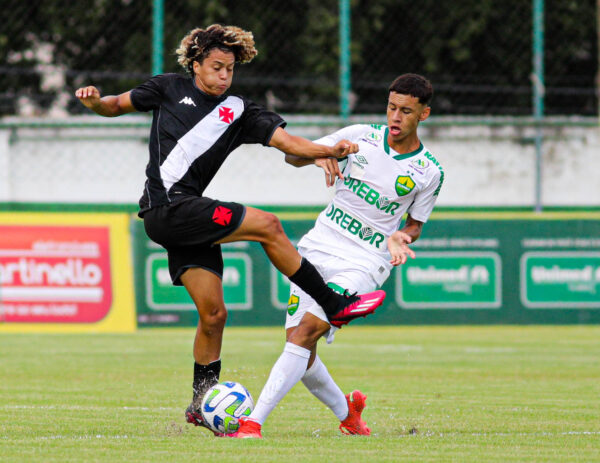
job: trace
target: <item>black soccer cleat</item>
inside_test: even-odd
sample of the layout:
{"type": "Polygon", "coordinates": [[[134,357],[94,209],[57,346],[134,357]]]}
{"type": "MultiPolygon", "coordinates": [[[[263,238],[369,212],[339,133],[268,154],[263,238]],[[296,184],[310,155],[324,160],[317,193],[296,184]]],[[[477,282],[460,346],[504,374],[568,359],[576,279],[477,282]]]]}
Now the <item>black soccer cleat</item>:
{"type": "Polygon", "coordinates": [[[188,407],[185,412],[186,421],[191,424],[195,426],[199,426],[204,427],[208,429],[217,437],[225,437],[225,434],[216,432],[209,427],[206,423],[200,411],[194,407],[193,401],[188,407]]]}

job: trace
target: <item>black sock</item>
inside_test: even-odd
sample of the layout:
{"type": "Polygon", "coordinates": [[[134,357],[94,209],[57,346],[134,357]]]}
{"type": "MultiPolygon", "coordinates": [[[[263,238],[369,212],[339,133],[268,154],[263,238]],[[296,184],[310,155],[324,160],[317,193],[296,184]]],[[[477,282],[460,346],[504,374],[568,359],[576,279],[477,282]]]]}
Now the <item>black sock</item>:
{"type": "Polygon", "coordinates": [[[333,315],[339,311],[340,302],[344,300],[343,297],[327,286],[319,272],[316,269],[307,259],[302,258],[301,265],[297,272],[288,278],[313,298],[324,310],[328,316],[333,315]]]}
{"type": "Polygon", "coordinates": [[[207,390],[218,383],[221,369],[221,359],[214,361],[207,365],[201,365],[194,362],[193,400],[193,404],[199,409],[203,398],[207,390]]]}

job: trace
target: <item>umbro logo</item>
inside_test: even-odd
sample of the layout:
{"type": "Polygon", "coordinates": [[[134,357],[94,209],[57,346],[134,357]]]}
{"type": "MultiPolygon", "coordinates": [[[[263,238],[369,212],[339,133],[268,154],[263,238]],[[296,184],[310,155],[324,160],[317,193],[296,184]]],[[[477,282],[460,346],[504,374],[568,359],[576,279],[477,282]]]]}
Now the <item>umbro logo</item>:
{"type": "Polygon", "coordinates": [[[179,103],[183,103],[184,104],[196,106],[194,102],[191,98],[186,96],[182,100],[181,99],[179,103]]]}

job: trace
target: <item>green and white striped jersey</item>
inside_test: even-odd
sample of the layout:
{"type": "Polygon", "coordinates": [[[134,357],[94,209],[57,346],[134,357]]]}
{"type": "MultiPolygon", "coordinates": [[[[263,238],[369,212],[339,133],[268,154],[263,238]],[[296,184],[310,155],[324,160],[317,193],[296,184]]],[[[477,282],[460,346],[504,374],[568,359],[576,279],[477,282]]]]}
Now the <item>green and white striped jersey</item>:
{"type": "Polygon", "coordinates": [[[314,228],[305,235],[299,243],[299,247],[314,248],[366,265],[378,284],[383,283],[391,271],[390,255],[387,249],[387,238],[400,227],[404,214],[408,212],[415,220],[426,222],[433,208],[444,179],[444,173],[442,167],[423,145],[411,153],[399,154],[389,147],[387,142],[388,128],[382,125],[352,125],[315,141],[315,143],[333,146],[343,138],[359,145],[359,152],[349,156],[343,170],[344,180],[337,179],[334,198],[318,218],[314,228]]]}

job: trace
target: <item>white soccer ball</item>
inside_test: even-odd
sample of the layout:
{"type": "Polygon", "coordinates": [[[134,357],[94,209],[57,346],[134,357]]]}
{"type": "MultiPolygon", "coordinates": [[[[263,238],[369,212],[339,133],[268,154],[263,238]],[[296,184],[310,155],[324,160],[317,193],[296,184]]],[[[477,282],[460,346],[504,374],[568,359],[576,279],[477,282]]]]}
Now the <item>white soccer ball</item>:
{"type": "Polygon", "coordinates": [[[239,383],[235,382],[223,382],[214,386],[207,391],[202,401],[201,408],[201,412],[206,423],[213,431],[226,434],[231,434],[238,430],[239,426],[239,418],[250,415],[254,407],[254,403],[251,395],[247,389],[239,383]]]}

